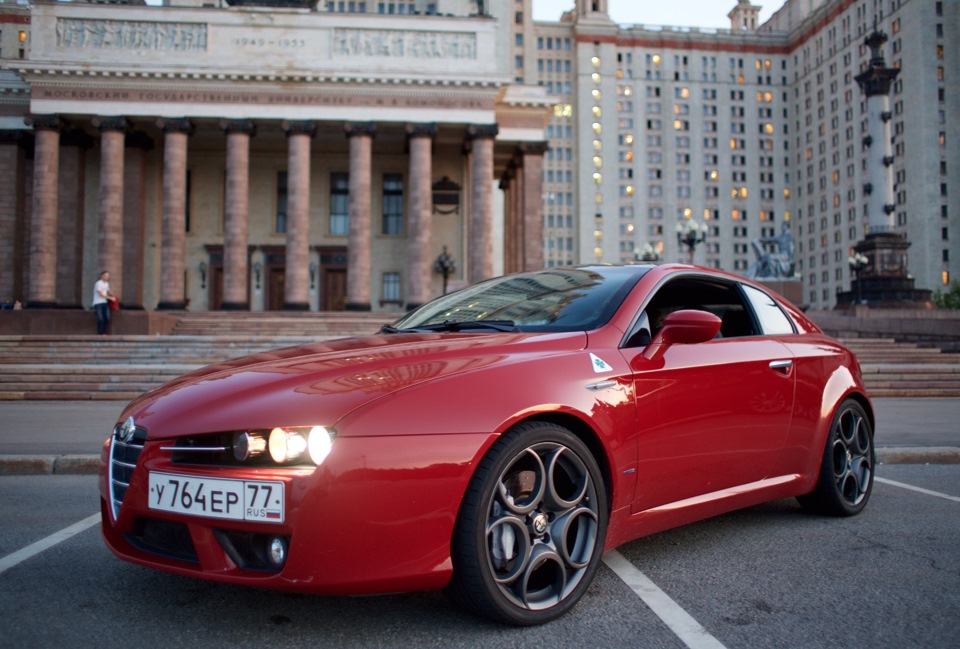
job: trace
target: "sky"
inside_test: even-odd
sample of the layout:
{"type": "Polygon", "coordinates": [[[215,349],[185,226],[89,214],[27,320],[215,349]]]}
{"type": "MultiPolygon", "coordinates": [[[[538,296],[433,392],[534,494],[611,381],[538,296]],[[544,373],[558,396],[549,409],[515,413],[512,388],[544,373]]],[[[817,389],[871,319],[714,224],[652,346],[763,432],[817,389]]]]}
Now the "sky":
{"type": "MultiPolygon", "coordinates": [[[[608,0],[608,9],[612,19],[618,24],[666,25],[684,27],[729,28],[730,24],[727,14],[736,4],[736,0],[608,0]]],[[[557,21],[563,12],[574,7],[574,0],[533,0],[533,16],[535,20],[557,21]]],[[[752,0],[752,4],[761,6],[760,19],[761,23],[769,19],[772,14],[783,5],[784,0],[752,0]]]]}

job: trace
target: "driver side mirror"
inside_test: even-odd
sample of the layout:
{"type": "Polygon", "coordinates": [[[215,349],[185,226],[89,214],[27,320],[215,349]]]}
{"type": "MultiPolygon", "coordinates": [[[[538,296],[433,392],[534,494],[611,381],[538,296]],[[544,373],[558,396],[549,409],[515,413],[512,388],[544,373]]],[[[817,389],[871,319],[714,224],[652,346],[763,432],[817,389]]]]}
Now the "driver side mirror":
{"type": "Polygon", "coordinates": [[[721,319],[715,315],[705,311],[684,309],[670,313],[665,319],[663,325],[643,352],[643,357],[650,360],[662,355],[669,346],[676,344],[694,344],[706,342],[715,338],[719,332],[721,325],[721,319]]]}

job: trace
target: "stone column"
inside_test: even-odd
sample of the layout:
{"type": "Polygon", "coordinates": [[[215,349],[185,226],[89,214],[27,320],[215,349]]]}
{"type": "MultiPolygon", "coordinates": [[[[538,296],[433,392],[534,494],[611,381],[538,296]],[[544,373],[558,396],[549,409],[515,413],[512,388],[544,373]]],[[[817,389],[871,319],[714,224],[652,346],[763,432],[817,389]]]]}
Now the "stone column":
{"type": "Polygon", "coordinates": [[[25,148],[33,148],[32,135],[28,130],[0,130],[0,301],[23,299],[22,288],[19,278],[19,270],[22,266],[23,252],[19,244],[23,225],[19,220],[20,215],[24,214],[25,198],[24,192],[25,162],[25,148]]]}
{"type": "Polygon", "coordinates": [[[285,277],[285,297],[284,310],[309,311],[309,217],[310,163],[310,152],[311,140],[317,129],[312,121],[288,121],[283,123],[283,128],[288,138],[288,194],[286,230],[285,277]]]}
{"type": "Polygon", "coordinates": [[[371,251],[372,247],[371,222],[371,200],[372,140],[376,132],[376,126],[372,121],[346,124],[346,134],[350,141],[349,164],[349,225],[348,248],[347,295],[346,310],[355,311],[371,311],[370,289],[371,285],[371,251]]]}
{"type": "Polygon", "coordinates": [[[145,192],[147,172],[147,153],[154,148],[154,140],[141,131],[127,133],[125,144],[123,223],[123,253],[122,262],[124,291],[120,298],[124,309],[143,310],[144,273],[145,253],[144,247],[146,204],[145,192]]]}
{"type": "Polygon", "coordinates": [[[226,179],[223,266],[223,297],[221,310],[249,310],[248,294],[249,188],[249,149],[250,139],[256,132],[256,126],[251,119],[237,120],[221,120],[221,126],[226,132],[226,179]]]}
{"type": "Polygon", "coordinates": [[[511,207],[513,214],[513,220],[510,228],[505,230],[505,236],[513,238],[511,263],[512,267],[510,272],[518,272],[523,270],[522,256],[523,252],[523,220],[524,200],[525,174],[520,157],[516,157],[514,161],[514,181],[512,186],[511,207]]]}
{"type": "Polygon", "coordinates": [[[493,205],[492,201],[493,165],[493,149],[494,139],[498,132],[497,124],[489,125],[472,125],[467,128],[467,139],[470,147],[471,185],[469,231],[469,260],[468,281],[472,284],[493,277],[493,205]]]}
{"type": "Polygon", "coordinates": [[[56,306],[56,272],[59,154],[60,130],[64,124],[57,115],[34,115],[28,119],[35,131],[33,190],[29,251],[29,274],[27,278],[27,304],[34,308],[48,308],[56,306]]]}
{"type": "Polygon", "coordinates": [[[185,289],[185,235],[187,156],[188,139],[195,129],[187,118],[159,119],[157,124],[164,132],[164,159],[160,299],[157,310],[181,310],[186,308],[185,289]]]}
{"type": "Polygon", "coordinates": [[[124,164],[125,136],[131,124],[123,117],[98,117],[91,120],[101,133],[98,217],[98,236],[97,273],[105,270],[111,272],[110,281],[111,291],[122,298],[123,294],[123,281],[122,262],[124,245],[123,240],[124,164]]]}
{"type": "Polygon", "coordinates": [[[516,240],[514,229],[517,214],[516,205],[517,188],[516,167],[511,163],[501,179],[499,186],[504,193],[504,274],[515,272],[515,265],[513,261],[516,255],[516,240]]]}
{"type": "Polygon", "coordinates": [[[540,269],[544,266],[543,248],[543,156],[547,148],[546,142],[533,142],[520,145],[523,164],[523,205],[519,216],[522,221],[522,261],[520,270],[526,271],[540,269]]]}
{"type": "Polygon", "coordinates": [[[66,128],[60,137],[60,168],[58,180],[57,269],[56,293],[58,306],[76,308],[89,307],[93,296],[82,293],[83,275],[85,213],[86,209],[85,191],[86,152],[95,146],[95,139],[79,128],[66,128]]]}
{"type": "Polygon", "coordinates": [[[431,300],[431,266],[432,170],[432,140],[436,133],[436,124],[408,124],[406,130],[409,152],[408,240],[407,289],[407,309],[412,309],[431,300]]]}

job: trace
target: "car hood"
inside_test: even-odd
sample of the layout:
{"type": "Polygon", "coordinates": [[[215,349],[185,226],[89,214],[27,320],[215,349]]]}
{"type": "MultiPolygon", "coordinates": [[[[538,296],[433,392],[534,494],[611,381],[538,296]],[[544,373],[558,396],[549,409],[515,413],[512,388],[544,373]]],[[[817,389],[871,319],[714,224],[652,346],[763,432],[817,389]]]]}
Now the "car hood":
{"type": "Polygon", "coordinates": [[[581,350],[587,345],[585,332],[555,334],[509,333],[431,334],[399,334],[349,338],[282,349],[234,359],[190,373],[140,396],[127,406],[120,420],[133,416],[137,425],[146,429],[151,438],[170,438],[201,433],[292,426],[332,425],[360,406],[405,388],[457,374],[544,355],[581,350]]]}

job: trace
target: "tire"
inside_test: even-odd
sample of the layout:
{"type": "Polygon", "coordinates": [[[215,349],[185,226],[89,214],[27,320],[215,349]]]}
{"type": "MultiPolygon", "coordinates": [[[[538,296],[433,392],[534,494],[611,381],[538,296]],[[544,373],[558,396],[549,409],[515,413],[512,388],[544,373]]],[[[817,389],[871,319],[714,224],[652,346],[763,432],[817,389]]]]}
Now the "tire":
{"type": "Polygon", "coordinates": [[[840,406],[833,420],[823,455],[817,483],[813,493],[797,498],[803,508],[815,513],[837,516],[852,516],[858,514],[866,505],[872,491],[875,461],[873,430],[864,408],[854,399],[846,399],[840,406]]]}
{"type": "Polygon", "coordinates": [[[517,425],[495,442],[478,466],[462,502],[452,541],[453,576],[446,593],[465,609],[504,624],[528,626],[549,622],[570,610],[585,593],[601,561],[608,521],[608,505],[605,485],[595,458],[581,440],[564,427],[544,422],[529,422],[517,425]]]}

